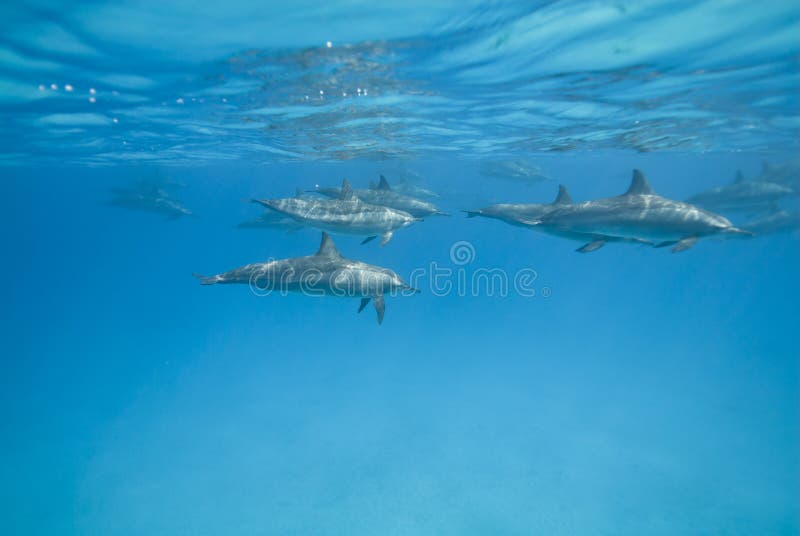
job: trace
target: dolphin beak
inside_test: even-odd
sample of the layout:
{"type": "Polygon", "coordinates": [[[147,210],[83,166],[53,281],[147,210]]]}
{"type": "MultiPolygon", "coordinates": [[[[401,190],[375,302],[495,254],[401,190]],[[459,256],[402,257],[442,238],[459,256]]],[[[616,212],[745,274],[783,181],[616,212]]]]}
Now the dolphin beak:
{"type": "Polygon", "coordinates": [[[725,230],[725,234],[741,235],[743,237],[752,237],[756,235],[753,232],[742,229],[732,227],[725,230]]]}

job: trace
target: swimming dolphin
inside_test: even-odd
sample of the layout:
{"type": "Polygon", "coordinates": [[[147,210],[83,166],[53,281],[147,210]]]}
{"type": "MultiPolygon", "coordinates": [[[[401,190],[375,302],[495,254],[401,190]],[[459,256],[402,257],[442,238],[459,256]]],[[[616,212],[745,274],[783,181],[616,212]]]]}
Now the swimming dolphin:
{"type": "Polygon", "coordinates": [[[296,220],[284,214],[273,211],[266,211],[261,215],[254,219],[239,223],[236,227],[242,229],[258,229],[281,230],[291,233],[306,228],[305,226],[296,220]]]}
{"type": "Polygon", "coordinates": [[[407,212],[367,203],[356,197],[348,181],[344,180],[338,199],[289,198],[270,200],[252,200],[257,203],[284,214],[305,225],[334,233],[367,236],[362,243],[366,243],[380,235],[382,247],[392,239],[394,231],[420,220],[407,212]]]}
{"type": "Polygon", "coordinates": [[[746,209],[773,204],[782,198],[795,193],[790,187],[772,182],[749,180],[745,180],[740,171],[733,183],[723,186],[714,188],[689,197],[686,202],[701,206],[720,210],[729,209],[746,209]]]}
{"type": "Polygon", "coordinates": [[[796,192],[800,193],[800,158],[780,164],[771,164],[765,161],[762,164],[762,170],[758,180],[780,184],[791,188],[796,192]]]}
{"type": "Polygon", "coordinates": [[[790,232],[800,230],[800,212],[783,210],[778,210],[770,214],[744,223],[741,227],[746,230],[751,232],[756,236],[784,232],[790,232]]]}
{"type": "MultiPolygon", "coordinates": [[[[392,190],[399,193],[413,197],[419,198],[432,199],[441,197],[438,193],[426,188],[422,187],[418,183],[423,180],[422,176],[415,172],[406,170],[400,173],[400,180],[392,180],[392,190]]],[[[369,187],[372,189],[378,189],[378,183],[371,181],[369,187]]]]}
{"type": "MultiPolygon", "coordinates": [[[[730,234],[751,235],[752,233],[737,228],[727,219],[722,216],[709,212],[687,203],[668,199],[654,193],[641,171],[634,170],[631,185],[625,194],[619,196],[578,203],[559,205],[539,217],[523,218],[522,222],[530,225],[547,227],[556,232],[581,233],[634,241],[653,243],[656,247],[673,246],[672,251],[679,252],[691,248],[699,238],[714,235],[730,234]]],[[[582,247],[577,251],[586,252],[597,250],[605,244],[606,238],[598,238],[582,247]]]]}
{"type": "Polygon", "coordinates": [[[653,244],[644,240],[603,235],[598,233],[591,233],[575,232],[557,227],[542,225],[531,225],[530,221],[538,221],[550,212],[562,206],[574,204],[572,199],[564,185],[559,185],[559,190],[557,196],[553,202],[548,204],[501,204],[491,205],[482,209],[466,211],[468,218],[479,216],[501,220],[508,224],[537,230],[551,235],[586,242],[586,245],[577,250],[584,253],[599,249],[605,242],[618,241],[626,241],[653,244]]]}
{"type": "Polygon", "coordinates": [[[524,227],[531,227],[527,222],[533,220],[537,220],[545,214],[554,209],[556,205],[571,204],[572,200],[565,186],[559,184],[559,191],[553,203],[547,203],[539,204],[535,203],[521,204],[497,204],[488,206],[481,209],[471,210],[466,211],[467,217],[471,218],[480,216],[500,220],[512,225],[524,227]]]}
{"type": "MultiPolygon", "coordinates": [[[[441,211],[432,203],[406,195],[392,191],[387,179],[381,174],[379,184],[374,188],[353,190],[355,196],[366,203],[392,208],[398,210],[404,211],[415,217],[424,217],[434,215],[448,215],[441,211]]],[[[338,198],[341,194],[341,188],[326,188],[317,186],[314,191],[331,198],[338,198]]]]}
{"type": "MultiPolygon", "coordinates": [[[[293,233],[302,229],[306,228],[306,226],[287,215],[270,209],[264,209],[262,214],[257,218],[240,223],[235,227],[245,229],[257,229],[282,230],[288,233],[293,233]]],[[[308,198],[308,195],[298,188],[295,197],[302,198],[308,198]]]]}
{"type": "Polygon", "coordinates": [[[190,210],[182,205],[176,200],[169,197],[167,193],[156,185],[153,185],[151,190],[145,193],[132,190],[128,191],[117,189],[111,191],[116,195],[106,203],[110,206],[164,215],[169,220],[177,219],[183,216],[192,216],[193,214],[190,210]]]}
{"type": "Polygon", "coordinates": [[[522,160],[513,160],[509,161],[490,161],[481,163],[479,167],[479,172],[483,175],[499,179],[515,181],[530,185],[552,180],[551,178],[543,173],[539,167],[522,160]]]}
{"type": "Polygon", "coordinates": [[[319,296],[356,297],[362,299],[358,310],[359,314],[372,299],[377,315],[377,320],[380,325],[384,319],[385,305],[384,296],[389,293],[403,291],[410,293],[420,292],[410,287],[392,270],[344,258],[337,249],[333,241],[327,233],[323,232],[319,250],[314,255],[250,264],[216,275],[208,277],[195,274],[202,285],[225,284],[248,284],[256,291],[264,293],[273,291],[288,292],[302,292],[306,294],[319,296]]]}

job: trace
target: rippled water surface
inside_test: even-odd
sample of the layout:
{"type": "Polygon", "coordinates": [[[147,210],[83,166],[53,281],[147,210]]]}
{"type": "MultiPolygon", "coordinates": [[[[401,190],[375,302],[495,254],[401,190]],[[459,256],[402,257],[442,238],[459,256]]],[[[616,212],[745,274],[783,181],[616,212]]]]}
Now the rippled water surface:
{"type": "Polygon", "coordinates": [[[6,3],[2,9],[0,46],[4,161],[71,161],[96,164],[124,162],[194,163],[223,159],[246,159],[250,161],[377,159],[447,154],[463,158],[504,153],[614,149],[645,151],[795,150],[800,121],[797,112],[799,14],[794,2],[770,2],[768,9],[752,2],[435,2],[382,2],[379,7],[355,2],[239,3],[83,2],[67,9],[48,2],[6,3]]]}

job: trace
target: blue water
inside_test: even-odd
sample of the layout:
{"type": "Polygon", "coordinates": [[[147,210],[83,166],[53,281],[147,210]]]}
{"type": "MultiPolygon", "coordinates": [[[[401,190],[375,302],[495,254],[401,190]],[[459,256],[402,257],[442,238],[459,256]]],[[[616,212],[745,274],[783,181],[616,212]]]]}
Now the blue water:
{"type": "MultiPolygon", "coordinates": [[[[610,244],[591,254],[574,253],[578,243],[487,219],[466,219],[460,211],[498,202],[549,202],[562,182],[577,201],[620,194],[627,189],[632,168],[642,169],[657,193],[676,200],[731,181],[738,170],[755,178],[764,164],[796,159],[800,134],[799,9],[795,2],[394,2],[231,2],[9,2],[0,7],[0,146],[3,312],[0,330],[0,531],[8,535],[431,534],[800,534],[800,280],[798,231],[740,240],[704,239],[683,254],[633,244],[610,244]],[[419,295],[387,297],[386,318],[380,327],[371,308],[357,315],[358,300],[254,294],[245,285],[202,287],[191,273],[216,274],[251,262],[312,254],[319,245],[319,232],[239,229],[235,225],[261,214],[247,199],[285,197],[318,184],[337,185],[344,177],[363,188],[381,173],[434,190],[451,217],[430,218],[399,231],[384,249],[355,237],[333,237],[344,256],[391,268],[406,279],[419,270],[450,269],[452,285],[482,269],[534,273],[530,295],[434,290],[423,276],[419,295]],[[107,206],[111,189],[166,179],[181,183],[171,194],[197,216],[175,219],[107,206]],[[529,185],[480,174],[481,163],[524,158],[554,180],[529,185]],[[451,254],[459,242],[470,248],[466,265],[451,254]]],[[[749,214],[731,213],[739,225],[749,214]]]]}

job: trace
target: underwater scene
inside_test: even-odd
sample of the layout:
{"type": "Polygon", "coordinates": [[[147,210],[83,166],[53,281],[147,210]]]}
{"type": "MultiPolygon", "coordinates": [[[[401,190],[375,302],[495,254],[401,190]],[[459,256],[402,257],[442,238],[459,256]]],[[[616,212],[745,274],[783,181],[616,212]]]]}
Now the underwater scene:
{"type": "Polygon", "coordinates": [[[0,332],[0,533],[7,535],[199,536],[238,535],[800,535],[800,5],[795,1],[476,1],[274,1],[11,0],[0,5],[0,149],[3,304],[0,332]]]}

